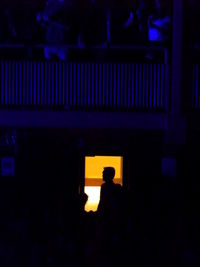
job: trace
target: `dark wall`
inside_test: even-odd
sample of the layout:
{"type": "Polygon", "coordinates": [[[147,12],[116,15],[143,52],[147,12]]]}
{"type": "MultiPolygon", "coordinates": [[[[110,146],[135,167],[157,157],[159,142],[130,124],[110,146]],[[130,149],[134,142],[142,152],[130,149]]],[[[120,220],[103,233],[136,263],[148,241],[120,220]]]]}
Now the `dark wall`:
{"type": "Polygon", "coordinates": [[[161,167],[161,159],[163,148],[163,133],[159,132],[152,132],[132,131],[116,129],[114,130],[97,130],[91,129],[87,130],[45,129],[40,129],[36,130],[30,129],[25,129],[26,135],[18,139],[18,150],[15,156],[16,162],[16,173],[15,177],[2,177],[1,184],[2,198],[6,203],[7,207],[21,207],[25,204],[28,208],[33,207],[40,209],[41,205],[49,205],[56,206],[60,200],[66,208],[71,206],[74,202],[84,177],[84,157],[88,155],[120,155],[124,157],[124,184],[126,189],[130,191],[134,197],[137,193],[146,198],[150,197],[154,184],[160,181],[161,167]]]}
{"type": "Polygon", "coordinates": [[[136,184],[151,184],[161,174],[161,159],[163,151],[163,132],[153,132],[135,131],[115,129],[116,130],[96,130],[92,129],[84,130],[69,130],[63,129],[57,130],[53,129],[31,130],[26,131],[26,138],[21,138],[18,143],[18,151],[16,157],[16,178],[14,180],[15,187],[23,189],[26,192],[37,192],[43,195],[43,193],[51,195],[51,190],[65,197],[73,191],[78,191],[79,182],[84,176],[84,157],[88,155],[120,155],[124,157],[124,179],[129,188],[134,188],[136,184]]]}

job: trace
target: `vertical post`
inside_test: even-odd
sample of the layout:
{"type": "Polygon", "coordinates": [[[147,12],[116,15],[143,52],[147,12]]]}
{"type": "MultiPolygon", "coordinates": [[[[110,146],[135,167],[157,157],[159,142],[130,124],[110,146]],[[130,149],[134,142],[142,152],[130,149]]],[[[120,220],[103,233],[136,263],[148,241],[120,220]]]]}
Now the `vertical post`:
{"type": "Polygon", "coordinates": [[[175,115],[176,115],[180,114],[181,108],[181,97],[182,75],[182,49],[183,17],[183,0],[173,0],[173,30],[172,59],[172,73],[171,94],[171,113],[175,115]]]}
{"type": "Polygon", "coordinates": [[[169,113],[168,123],[167,140],[167,144],[175,145],[180,145],[185,144],[186,138],[186,120],[181,115],[181,109],[183,86],[182,82],[183,76],[182,74],[183,72],[182,64],[183,60],[182,55],[182,51],[183,39],[182,41],[183,33],[183,0],[173,0],[173,29],[172,52],[172,68],[171,91],[171,109],[169,113]]]}
{"type": "MultiPolygon", "coordinates": [[[[183,76],[182,74],[183,72],[182,64],[183,60],[182,54],[183,36],[183,0],[173,0],[173,22],[172,57],[172,63],[171,96],[171,106],[170,115],[168,121],[167,141],[166,148],[170,157],[169,157],[174,166],[167,166],[168,170],[171,168],[176,169],[177,167],[176,165],[179,160],[180,154],[180,148],[185,144],[186,140],[186,120],[181,115],[182,94],[183,86],[182,82],[183,76]]],[[[173,248],[177,247],[181,247],[181,252],[183,248],[182,246],[183,242],[182,238],[183,234],[181,230],[181,220],[180,222],[181,215],[179,211],[182,207],[180,203],[182,200],[179,190],[177,190],[176,194],[178,208],[173,211],[177,213],[174,222],[174,234],[175,238],[171,238],[174,243],[173,248]],[[181,201],[178,200],[181,199],[181,201]]],[[[171,174],[175,180],[174,186],[180,188],[180,176],[177,174],[181,171],[177,169],[177,173],[171,174]]],[[[178,249],[175,256],[175,252],[171,252],[171,256],[175,258],[175,261],[180,262],[180,254],[178,249]]]]}

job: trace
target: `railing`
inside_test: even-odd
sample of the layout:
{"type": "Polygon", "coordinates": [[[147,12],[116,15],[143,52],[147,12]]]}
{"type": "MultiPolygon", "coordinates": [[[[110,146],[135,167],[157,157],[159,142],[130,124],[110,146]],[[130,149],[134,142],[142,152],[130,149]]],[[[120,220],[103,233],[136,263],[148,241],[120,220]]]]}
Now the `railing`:
{"type": "Polygon", "coordinates": [[[80,54],[85,54],[84,60],[85,58],[93,56],[92,60],[94,61],[94,58],[99,59],[106,61],[111,60],[118,60],[122,58],[132,62],[140,61],[149,61],[150,59],[146,57],[148,53],[154,55],[153,61],[168,64],[168,48],[160,46],[148,45],[107,45],[109,44],[95,45],[91,46],[85,49],[75,44],[62,44],[58,45],[48,44],[26,44],[20,43],[18,44],[0,44],[0,58],[6,60],[17,60],[21,59],[32,60],[41,60],[42,56],[40,52],[44,53],[43,52],[44,49],[47,48],[61,49],[61,51],[65,51],[67,55],[76,54],[76,59],[80,59],[80,54]],[[99,58],[99,54],[101,57],[99,58]]]}
{"type": "Polygon", "coordinates": [[[20,108],[31,108],[50,109],[52,108],[78,110],[95,110],[102,111],[106,110],[163,111],[168,111],[169,106],[168,99],[169,90],[168,81],[168,64],[148,62],[142,63],[120,62],[61,62],[39,61],[8,61],[4,60],[0,62],[0,103],[1,107],[20,108]]]}
{"type": "Polygon", "coordinates": [[[54,106],[74,108],[113,108],[122,109],[167,110],[166,66],[163,64],[136,64],[122,63],[118,64],[112,63],[74,63],[30,62],[1,62],[0,70],[1,72],[1,105],[12,106],[47,106],[52,107],[54,106]]]}

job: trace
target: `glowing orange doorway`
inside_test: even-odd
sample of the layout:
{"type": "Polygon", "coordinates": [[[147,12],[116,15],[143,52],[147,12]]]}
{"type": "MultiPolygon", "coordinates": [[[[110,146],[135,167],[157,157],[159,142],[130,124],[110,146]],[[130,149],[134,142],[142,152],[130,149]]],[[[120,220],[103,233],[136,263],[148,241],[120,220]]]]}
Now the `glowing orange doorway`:
{"type": "Polygon", "coordinates": [[[104,167],[111,166],[115,168],[115,173],[114,182],[122,185],[122,180],[123,180],[122,176],[123,172],[123,157],[119,156],[88,156],[86,157],[85,158],[85,185],[84,190],[85,192],[88,196],[88,200],[85,207],[85,210],[88,211],[93,210],[91,211],[96,211],[97,209],[100,197],[100,188],[103,182],[102,178],[102,174],[104,167]]]}

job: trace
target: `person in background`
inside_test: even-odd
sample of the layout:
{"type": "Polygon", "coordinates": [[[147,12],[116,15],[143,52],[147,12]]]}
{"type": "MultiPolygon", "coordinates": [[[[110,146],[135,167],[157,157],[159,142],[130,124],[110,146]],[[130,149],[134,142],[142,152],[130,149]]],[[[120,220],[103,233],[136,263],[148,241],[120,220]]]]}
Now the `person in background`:
{"type": "Polygon", "coordinates": [[[55,1],[51,0],[47,0],[46,3],[45,9],[43,12],[39,12],[36,17],[36,19],[41,25],[42,26],[46,28],[46,34],[45,38],[47,42],[47,46],[44,49],[44,54],[46,59],[50,59],[54,56],[55,56],[61,60],[66,60],[66,49],[61,47],[63,44],[63,39],[64,31],[65,31],[69,30],[68,26],[63,24],[62,20],[62,14],[61,16],[64,6],[64,0],[57,0],[55,1]]]}
{"type": "Polygon", "coordinates": [[[9,8],[7,7],[2,7],[4,8],[0,8],[0,40],[4,42],[15,41],[17,37],[17,32],[15,26],[13,22],[12,16],[9,8]]]}
{"type": "Polygon", "coordinates": [[[165,3],[163,1],[159,0],[155,0],[155,12],[152,13],[148,18],[148,38],[150,42],[166,43],[169,40],[170,36],[170,29],[171,19],[169,15],[167,13],[167,7],[165,3]]]}
{"type": "Polygon", "coordinates": [[[129,7],[130,13],[128,19],[125,21],[124,26],[125,29],[129,29],[129,38],[132,43],[140,43],[146,44],[148,40],[148,29],[147,24],[149,13],[151,12],[152,8],[152,1],[150,0],[142,0],[136,1],[138,0],[132,0],[130,8],[129,7]]]}

